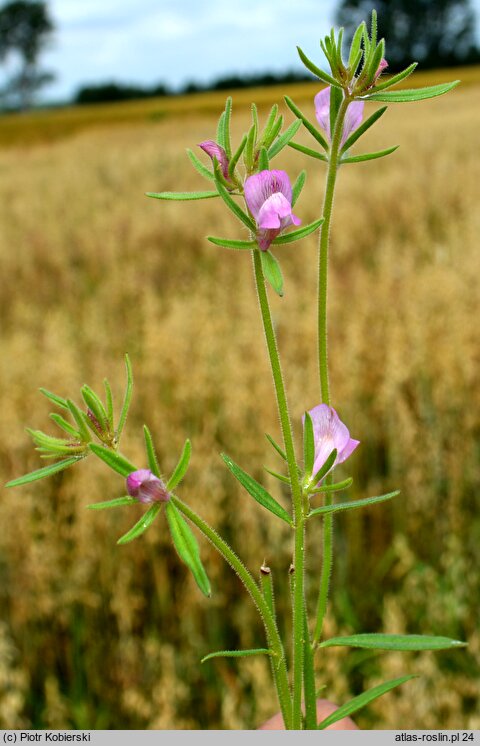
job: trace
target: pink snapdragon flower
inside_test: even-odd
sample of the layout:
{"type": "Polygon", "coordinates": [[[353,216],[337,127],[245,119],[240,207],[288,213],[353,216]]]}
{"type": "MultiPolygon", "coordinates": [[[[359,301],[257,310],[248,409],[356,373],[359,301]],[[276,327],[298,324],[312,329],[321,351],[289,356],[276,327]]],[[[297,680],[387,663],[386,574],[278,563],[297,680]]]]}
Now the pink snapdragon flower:
{"type": "Polygon", "coordinates": [[[301,220],[292,212],[292,188],[287,172],[280,170],[264,170],[247,178],[244,185],[244,194],[247,206],[257,224],[257,241],[261,250],[267,251],[273,240],[287,227],[293,224],[297,226],[301,224],[301,220]]]}
{"type": "Polygon", "coordinates": [[[213,163],[215,158],[218,162],[223,175],[226,180],[230,182],[229,171],[229,160],[224,148],[212,140],[207,140],[198,145],[212,160],[213,163]]]}
{"type": "Polygon", "coordinates": [[[156,502],[169,502],[170,496],[163,482],[148,469],[140,469],[128,475],[126,482],[128,494],[136,499],[140,502],[146,504],[156,502]]]}
{"type": "Polygon", "coordinates": [[[320,404],[309,411],[313,426],[315,451],[313,471],[313,476],[320,470],[334,449],[337,449],[337,455],[332,468],[346,460],[358,446],[360,441],[352,439],[346,426],[340,419],[335,409],[325,404],[320,404]]]}
{"type": "MultiPolygon", "coordinates": [[[[317,94],[314,99],[316,119],[327,134],[328,139],[331,141],[330,119],[330,96],[331,86],[324,89],[317,94]]],[[[363,117],[364,101],[353,101],[348,106],[344,121],[342,135],[340,144],[343,145],[352,132],[360,125],[363,117]]]]}

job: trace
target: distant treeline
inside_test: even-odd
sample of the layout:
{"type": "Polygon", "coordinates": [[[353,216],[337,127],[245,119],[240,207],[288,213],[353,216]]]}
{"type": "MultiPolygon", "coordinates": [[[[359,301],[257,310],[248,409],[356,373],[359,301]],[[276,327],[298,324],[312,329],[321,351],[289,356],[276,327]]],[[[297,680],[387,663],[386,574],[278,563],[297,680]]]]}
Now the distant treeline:
{"type": "Polygon", "coordinates": [[[194,82],[189,82],[180,89],[173,90],[166,85],[161,83],[151,87],[138,86],[114,82],[108,82],[100,84],[83,86],[79,89],[74,98],[74,104],[87,104],[149,98],[154,97],[185,94],[198,92],[267,86],[312,80],[313,76],[307,73],[288,71],[289,72],[276,74],[268,73],[249,75],[233,75],[222,77],[209,84],[202,84],[194,82]]]}

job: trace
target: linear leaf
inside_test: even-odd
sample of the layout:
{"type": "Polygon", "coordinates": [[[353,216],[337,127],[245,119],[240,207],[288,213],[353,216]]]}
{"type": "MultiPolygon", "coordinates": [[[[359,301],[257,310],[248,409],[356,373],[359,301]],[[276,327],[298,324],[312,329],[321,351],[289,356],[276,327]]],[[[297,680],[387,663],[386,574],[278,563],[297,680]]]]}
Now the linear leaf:
{"type": "Polygon", "coordinates": [[[418,64],[417,62],[412,62],[406,69],[395,75],[387,79],[383,79],[382,82],[377,82],[374,89],[374,92],[378,92],[385,89],[397,84],[406,78],[413,73],[418,64]]]}
{"type": "Polygon", "coordinates": [[[82,410],[71,400],[67,400],[67,406],[78,427],[81,438],[84,442],[89,442],[91,438],[89,430],[89,426],[91,425],[90,421],[82,410]]]}
{"type": "Polygon", "coordinates": [[[264,470],[272,476],[278,480],[282,482],[290,485],[291,481],[289,477],[284,475],[282,475],[272,470],[265,466],[264,465],[264,470]]]}
{"type": "Polygon", "coordinates": [[[256,232],[256,226],[252,220],[233,199],[223,185],[216,179],[216,185],[220,196],[234,215],[249,228],[252,232],[256,232]]]}
{"type": "Polygon", "coordinates": [[[328,74],[316,66],[305,54],[300,47],[297,46],[297,50],[301,60],[305,66],[311,72],[317,77],[321,80],[329,85],[336,87],[340,87],[338,81],[328,74]]]}
{"type": "Polygon", "coordinates": [[[337,451],[335,448],[330,454],[322,466],[313,477],[311,481],[312,485],[317,485],[325,476],[330,470],[333,466],[336,460],[337,456],[337,451]]]}
{"type": "Polygon", "coordinates": [[[216,141],[221,147],[225,148],[225,141],[224,137],[225,133],[225,129],[224,125],[225,121],[225,111],[223,111],[219,118],[217,126],[216,137],[216,141]]]}
{"type": "Polygon", "coordinates": [[[445,94],[458,85],[461,81],[457,80],[450,83],[439,84],[437,85],[414,89],[408,89],[396,91],[390,91],[373,93],[363,98],[365,100],[391,102],[410,102],[428,99],[445,94]]]}
{"type": "Polygon", "coordinates": [[[158,199],[176,201],[197,200],[217,197],[218,195],[217,191],[197,191],[195,192],[172,192],[150,193],[146,193],[146,196],[158,199]]]}
{"type": "Polygon", "coordinates": [[[188,438],[185,443],[179,460],[167,484],[167,490],[173,490],[183,479],[187,471],[189,464],[192,449],[190,440],[188,438]]]}
{"type": "Polygon", "coordinates": [[[71,457],[51,465],[38,469],[23,476],[10,481],[4,486],[11,487],[20,486],[52,475],[65,469],[82,459],[78,457],[71,457]]]}
{"type": "Polygon", "coordinates": [[[172,501],[166,504],[166,512],[172,538],[175,547],[179,556],[182,560],[190,569],[199,588],[207,597],[211,597],[211,589],[209,580],[200,558],[197,541],[189,526],[183,518],[172,501]]]}
{"type": "Polygon", "coordinates": [[[277,140],[271,146],[268,151],[268,155],[269,159],[274,158],[289,142],[297,132],[303,122],[299,119],[295,120],[277,140]]]}
{"type": "Polygon", "coordinates": [[[231,239],[222,238],[210,236],[207,236],[207,240],[216,245],[226,248],[237,250],[251,250],[257,247],[257,241],[250,241],[231,239]]]}
{"type": "Polygon", "coordinates": [[[252,477],[245,472],[227,455],[223,453],[221,456],[226,465],[235,477],[256,501],[265,508],[290,525],[293,525],[291,517],[283,507],[269,494],[265,488],[261,485],[252,477]]]}
{"type": "Polygon", "coordinates": [[[77,438],[81,437],[80,436],[79,432],[66,420],[60,415],[56,413],[51,413],[49,416],[57,425],[67,433],[72,436],[77,438]]]}
{"type": "Polygon", "coordinates": [[[319,647],[323,647],[346,646],[360,648],[384,650],[414,651],[427,650],[441,650],[461,647],[465,647],[467,643],[441,636],[415,635],[385,634],[359,634],[351,636],[337,637],[326,640],[319,644],[319,647]]]}
{"type": "Polygon", "coordinates": [[[339,512],[355,509],[389,500],[401,493],[398,490],[381,496],[372,497],[349,502],[323,506],[315,509],[310,512],[308,518],[316,515],[339,512]]]}
{"type": "Polygon", "coordinates": [[[89,448],[96,456],[102,460],[115,471],[125,477],[138,469],[125,458],[105,447],[99,444],[94,443],[90,443],[89,448]]]}
{"type": "Polygon", "coordinates": [[[105,378],[104,383],[106,402],[106,410],[109,427],[112,433],[114,429],[114,423],[113,400],[113,396],[111,388],[109,382],[107,378],[105,378]]]}
{"type": "Polygon", "coordinates": [[[91,504],[85,506],[89,509],[94,510],[100,510],[113,508],[120,507],[125,505],[138,504],[138,500],[132,497],[128,496],[124,496],[110,500],[91,504]]]}
{"type": "Polygon", "coordinates": [[[304,418],[303,441],[304,465],[304,470],[306,474],[310,474],[313,470],[315,451],[314,432],[312,419],[309,413],[305,412],[304,418]]]}
{"type": "Polygon", "coordinates": [[[393,147],[380,151],[343,158],[341,160],[341,164],[355,163],[377,159],[388,155],[392,153],[397,150],[399,146],[393,146],[393,147]]]}
{"type": "Polygon", "coordinates": [[[106,428],[108,421],[107,414],[103,404],[96,393],[87,385],[84,385],[81,389],[82,396],[86,405],[95,416],[101,426],[106,428]]]}
{"type": "Polygon", "coordinates": [[[213,172],[208,169],[200,160],[194,152],[189,148],[187,148],[187,155],[195,169],[205,178],[209,180],[214,181],[214,176],[213,172]]]}
{"type": "Polygon", "coordinates": [[[231,123],[232,101],[232,97],[230,96],[226,99],[225,110],[225,114],[223,126],[224,130],[224,134],[223,138],[225,151],[228,159],[230,159],[232,154],[231,147],[230,131],[231,123]]]}
{"type": "Polygon", "coordinates": [[[237,164],[244,150],[247,140],[247,136],[248,135],[244,134],[239,146],[236,151],[233,155],[231,160],[230,160],[228,172],[230,177],[232,177],[234,173],[237,164]]]}
{"type": "Polygon", "coordinates": [[[131,401],[133,388],[133,376],[131,362],[128,354],[125,355],[126,377],[127,379],[126,386],[122,408],[117,429],[117,440],[119,441],[126,421],[131,401]]]}
{"type": "Polygon", "coordinates": [[[260,251],[261,261],[262,267],[265,277],[277,294],[281,297],[283,296],[283,277],[279,262],[270,251],[260,251]]]}
{"type": "Polygon", "coordinates": [[[288,146],[306,155],[328,163],[328,158],[321,153],[313,149],[298,143],[294,143],[290,142],[288,146]]]}
{"type": "Polygon", "coordinates": [[[294,206],[300,196],[306,181],[307,174],[306,170],[302,170],[299,174],[292,188],[292,207],[294,206]]]}
{"type": "Polygon", "coordinates": [[[138,522],[126,533],[117,541],[117,544],[122,545],[130,542],[145,532],[153,522],[163,506],[163,503],[155,503],[149,508],[138,522]]]}
{"type": "Polygon", "coordinates": [[[269,169],[269,155],[265,146],[261,146],[259,150],[258,163],[258,168],[260,171],[269,169]]]}
{"type": "Polygon", "coordinates": [[[273,652],[271,650],[264,648],[256,648],[258,649],[236,650],[227,650],[214,652],[209,654],[205,656],[201,659],[201,664],[211,659],[219,657],[244,657],[258,655],[273,655],[273,652]]]}
{"type": "Polygon", "coordinates": [[[345,717],[349,716],[384,694],[406,682],[416,677],[416,675],[408,675],[384,683],[368,690],[359,695],[340,707],[317,726],[318,729],[324,729],[329,726],[345,717]]]}
{"type": "Polygon", "coordinates": [[[310,494],[325,493],[340,491],[346,489],[352,485],[353,479],[350,477],[340,482],[329,485],[325,484],[321,485],[318,487],[312,487],[309,491],[310,494]]]}
{"type": "Polygon", "coordinates": [[[351,134],[346,141],[342,148],[342,153],[347,151],[374,123],[384,114],[388,107],[386,106],[380,108],[376,111],[351,134]]]}
{"type": "Polygon", "coordinates": [[[144,437],[146,448],[147,458],[149,467],[153,474],[159,478],[161,477],[161,474],[157,457],[152,437],[149,429],[145,424],[143,428],[144,432],[144,437]]]}
{"type": "Polygon", "coordinates": [[[58,406],[65,409],[69,409],[68,408],[67,400],[51,392],[44,388],[40,388],[39,391],[51,401],[58,406]]]}
{"type": "Polygon", "coordinates": [[[302,122],[309,132],[319,144],[323,147],[325,151],[329,152],[329,146],[323,135],[318,130],[308,119],[289,96],[285,96],[284,99],[287,105],[290,109],[302,122]]]}
{"type": "Polygon", "coordinates": [[[287,233],[282,236],[277,237],[272,243],[274,245],[282,245],[290,243],[301,239],[311,234],[324,222],[324,218],[321,218],[313,222],[294,231],[287,233]]]}

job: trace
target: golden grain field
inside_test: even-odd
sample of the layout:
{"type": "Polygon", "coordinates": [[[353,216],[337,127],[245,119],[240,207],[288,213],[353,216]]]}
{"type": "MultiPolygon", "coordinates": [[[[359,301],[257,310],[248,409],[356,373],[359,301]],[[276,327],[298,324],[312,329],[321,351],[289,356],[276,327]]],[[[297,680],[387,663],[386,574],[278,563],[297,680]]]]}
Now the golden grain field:
{"type": "MultiPolygon", "coordinates": [[[[385,679],[416,671],[421,676],[358,714],[361,728],[479,728],[480,449],[478,192],[480,167],[475,148],[480,121],[480,83],[474,81],[434,101],[392,107],[355,151],[401,145],[389,159],[341,168],[332,242],[330,294],[330,353],[333,403],[361,445],[341,472],[354,477],[353,499],[401,488],[397,501],[340,517],[336,524],[336,555],[328,634],[373,631],[443,634],[470,642],[466,651],[374,655],[342,650],[317,654],[318,679],[323,695],[340,703],[385,679]]],[[[51,138],[35,137],[35,119],[12,120],[0,119],[1,412],[0,451],[3,482],[40,466],[24,426],[56,432],[39,386],[76,398],[83,382],[98,390],[108,375],[119,402],[124,383],[123,354],[129,351],[135,374],[134,401],[121,450],[135,462],[143,461],[141,424],[151,427],[165,474],[172,470],[187,435],[193,443],[192,465],[178,494],[220,530],[255,573],[265,559],[273,569],[279,607],[287,613],[286,589],[291,537],[235,484],[218,455],[224,450],[278,496],[278,487],[261,468],[279,466],[262,433],[279,438],[279,427],[248,255],[212,247],[204,235],[242,237],[244,231],[216,200],[187,204],[161,203],[143,196],[148,191],[206,188],[185,157],[185,148],[213,137],[221,103],[216,97],[206,106],[187,105],[162,117],[100,117],[66,131],[51,113],[51,138]]],[[[84,509],[88,503],[124,494],[123,482],[92,458],[49,480],[0,493],[0,728],[256,728],[276,707],[265,660],[198,662],[210,650],[264,645],[262,626],[236,578],[204,542],[200,548],[215,592],[206,601],[174,554],[162,518],[141,539],[121,549],[115,542],[140,514],[141,508],[95,514],[84,509]]],[[[277,250],[285,274],[285,298],[271,298],[298,443],[302,414],[319,400],[315,360],[316,243],[313,237],[277,250]]],[[[319,217],[325,168],[288,149],[274,163],[294,177],[306,166],[310,175],[295,211],[305,223],[319,217]]],[[[310,527],[309,597],[313,605],[321,552],[321,535],[317,524],[310,527]]],[[[312,113],[312,86],[290,86],[288,93],[312,113]]],[[[248,128],[244,91],[232,123],[237,138],[248,128]]],[[[261,113],[276,92],[260,93],[261,113]]]]}

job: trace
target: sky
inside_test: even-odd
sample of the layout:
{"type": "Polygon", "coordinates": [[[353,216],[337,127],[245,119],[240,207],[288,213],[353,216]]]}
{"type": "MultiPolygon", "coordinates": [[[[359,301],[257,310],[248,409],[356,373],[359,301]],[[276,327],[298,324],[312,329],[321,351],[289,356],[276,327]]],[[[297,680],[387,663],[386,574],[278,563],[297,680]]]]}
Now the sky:
{"type": "MultiPolygon", "coordinates": [[[[328,32],[333,22],[336,0],[52,0],[48,3],[56,28],[52,42],[41,58],[43,67],[55,73],[56,81],[44,90],[43,98],[52,102],[70,99],[81,85],[114,81],[148,86],[162,82],[176,89],[191,81],[204,84],[224,75],[303,70],[295,49],[298,44],[315,60],[320,60],[319,39],[328,32]]],[[[480,17],[480,0],[473,0],[473,4],[480,17]]]]}

